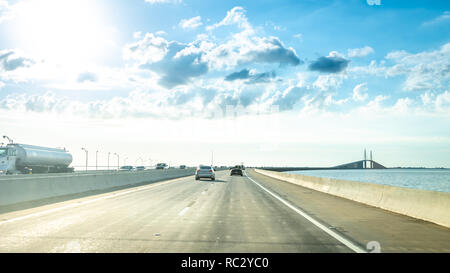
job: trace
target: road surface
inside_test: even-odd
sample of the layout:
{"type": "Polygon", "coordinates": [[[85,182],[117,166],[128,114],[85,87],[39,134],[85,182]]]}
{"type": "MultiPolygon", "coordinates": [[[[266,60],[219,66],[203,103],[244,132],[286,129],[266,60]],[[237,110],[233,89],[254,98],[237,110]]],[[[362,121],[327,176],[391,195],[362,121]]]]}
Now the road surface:
{"type": "Polygon", "coordinates": [[[421,221],[415,221],[408,217],[398,215],[275,180],[247,170],[248,177],[230,176],[228,171],[217,172],[216,181],[204,180],[197,181],[191,176],[52,204],[29,209],[0,214],[0,252],[181,252],[336,252],[356,252],[355,248],[365,251],[367,242],[375,241],[381,245],[381,251],[404,252],[450,252],[450,234],[449,229],[421,221]],[[392,225],[385,222],[382,227],[373,226],[387,219],[392,225]],[[298,210],[307,214],[303,216],[298,210]],[[410,228],[405,231],[401,228],[410,228]]]}

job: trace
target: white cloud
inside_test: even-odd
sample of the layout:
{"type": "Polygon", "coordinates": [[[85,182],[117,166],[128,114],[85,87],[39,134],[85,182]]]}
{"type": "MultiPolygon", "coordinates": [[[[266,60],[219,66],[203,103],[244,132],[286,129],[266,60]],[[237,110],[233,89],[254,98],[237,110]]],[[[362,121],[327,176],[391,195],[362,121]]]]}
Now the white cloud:
{"type": "Polygon", "coordinates": [[[240,65],[249,65],[257,63],[295,66],[304,63],[298,57],[294,49],[286,46],[276,37],[260,37],[255,34],[244,13],[244,8],[237,7],[229,11],[224,19],[213,28],[223,25],[238,24],[240,32],[227,37],[225,41],[219,41],[212,35],[198,35],[196,40],[188,44],[175,41],[168,41],[149,32],[139,41],[126,45],[123,51],[124,60],[134,61],[141,69],[146,69],[157,73],[160,77],[160,84],[168,88],[189,83],[192,78],[201,76],[212,70],[232,69],[240,65]]]}
{"type": "Polygon", "coordinates": [[[184,29],[193,29],[198,27],[202,25],[201,17],[199,16],[194,17],[189,19],[184,19],[180,21],[179,25],[184,29]]]}
{"type": "Polygon", "coordinates": [[[354,111],[361,114],[374,115],[374,116],[378,115],[382,114],[381,115],[385,114],[387,107],[382,105],[383,102],[387,100],[390,96],[381,95],[377,95],[374,99],[368,102],[367,104],[357,108],[354,111]]]}
{"type": "Polygon", "coordinates": [[[425,26],[430,26],[442,23],[449,22],[450,22],[450,11],[444,11],[443,14],[439,15],[439,16],[432,19],[432,20],[424,22],[422,25],[425,26]]]}
{"type": "Polygon", "coordinates": [[[374,50],[370,46],[366,46],[362,48],[348,49],[348,54],[347,52],[348,57],[352,58],[355,57],[363,57],[368,55],[374,53],[374,50]]]}
{"type": "Polygon", "coordinates": [[[346,75],[336,74],[329,74],[327,75],[319,75],[316,80],[313,84],[313,87],[317,88],[322,91],[334,91],[339,87],[340,87],[343,82],[343,80],[347,77],[346,75]]]}
{"type": "Polygon", "coordinates": [[[236,25],[240,28],[242,28],[248,31],[253,33],[253,29],[249,23],[247,18],[245,15],[245,9],[242,7],[237,6],[228,11],[226,17],[220,22],[206,28],[208,30],[212,30],[219,27],[223,26],[236,25]]]}
{"type": "Polygon", "coordinates": [[[412,110],[411,108],[414,104],[413,100],[409,98],[399,98],[395,104],[391,109],[397,113],[401,113],[402,114],[407,113],[412,110]]]}
{"type": "Polygon", "coordinates": [[[436,96],[435,104],[438,111],[439,110],[445,112],[449,115],[450,115],[450,92],[448,91],[446,91],[436,96]]]}
{"type": "Polygon", "coordinates": [[[19,50],[16,50],[9,49],[5,50],[1,50],[0,53],[0,70],[6,71],[6,72],[15,70],[23,67],[27,67],[31,66],[34,62],[31,58],[25,57],[23,53],[19,50]]]}
{"type": "Polygon", "coordinates": [[[402,89],[409,91],[424,90],[435,90],[444,88],[448,86],[450,78],[450,43],[447,43],[437,50],[413,54],[405,51],[397,51],[389,53],[385,58],[392,61],[396,64],[387,69],[386,76],[391,77],[405,74],[406,78],[402,89]]]}
{"type": "Polygon", "coordinates": [[[214,68],[219,69],[225,68],[230,69],[238,65],[258,63],[270,63],[282,65],[289,65],[296,66],[303,63],[293,48],[288,48],[276,37],[261,37],[254,35],[248,36],[242,32],[235,35],[229,40],[214,47],[211,51],[207,53],[206,57],[214,68]]]}
{"type": "Polygon", "coordinates": [[[0,23],[2,23],[4,21],[12,19],[14,16],[12,7],[8,4],[8,1],[4,0],[0,0],[0,23]]]}
{"type": "Polygon", "coordinates": [[[141,31],[137,31],[133,33],[133,38],[136,39],[140,39],[142,35],[142,32],[141,31]]]}
{"type": "Polygon", "coordinates": [[[426,92],[420,96],[422,102],[425,107],[432,111],[436,111],[442,113],[444,113],[450,116],[450,92],[447,90],[443,92],[438,94],[437,94],[429,92],[426,92]]]}
{"type": "Polygon", "coordinates": [[[362,75],[367,75],[384,76],[386,72],[387,68],[384,60],[380,61],[378,65],[375,60],[372,60],[369,65],[363,66],[352,66],[347,69],[348,73],[350,74],[354,74],[355,76],[362,75]]]}
{"type": "Polygon", "coordinates": [[[293,37],[299,39],[299,40],[303,40],[303,34],[299,33],[294,35],[293,36],[293,37]]]}
{"type": "Polygon", "coordinates": [[[151,33],[146,33],[143,39],[142,39],[137,42],[126,45],[123,51],[123,55],[126,60],[134,60],[140,63],[155,62],[163,59],[166,54],[168,50],[169,42],[162,37],[158,37],[151,33]]]}
{"type": "Polygon", "coordinates": [[[427,92],[426,92],[420,96],[421,98],[422,103],[425,105],[430,105],[433,101],[434,94],[427,92]]]}
{"type": "Polygon", "coordinates": [[[168,35],[167,34],[165,31],[159,30],[161,31],[157,31],[155,34],[158,36],[168,35]]]}

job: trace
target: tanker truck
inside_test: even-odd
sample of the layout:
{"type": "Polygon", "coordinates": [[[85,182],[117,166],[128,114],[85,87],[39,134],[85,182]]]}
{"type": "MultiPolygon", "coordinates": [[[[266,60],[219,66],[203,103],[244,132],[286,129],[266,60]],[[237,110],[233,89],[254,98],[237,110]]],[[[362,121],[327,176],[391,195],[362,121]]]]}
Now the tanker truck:
{"type": "Polygon", "coordinates": [[[75,168],[69,167],[72,161],[72,155],[64,149],[44,147],[24,144],[11,143],[4,146],[0,147],[0,174],[39,173],[54,173],[73,172],[75,168]]]}

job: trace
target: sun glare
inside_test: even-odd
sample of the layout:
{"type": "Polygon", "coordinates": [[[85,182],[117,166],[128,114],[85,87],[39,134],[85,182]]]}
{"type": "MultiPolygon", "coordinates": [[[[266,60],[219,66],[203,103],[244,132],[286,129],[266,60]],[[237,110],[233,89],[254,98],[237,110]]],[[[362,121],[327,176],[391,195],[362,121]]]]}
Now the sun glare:
{"type": "Polygon", "coordinates": [[[88,0],[32,0],[21,3],[17,8],[17,21],[15,37],[26,51],[47,61],[55,62],[59,64],[92,62],[104,57],[110,47],[114,46],[113,38],[114,30],[105,24],[103,8],[96,1],[88,0]]]}

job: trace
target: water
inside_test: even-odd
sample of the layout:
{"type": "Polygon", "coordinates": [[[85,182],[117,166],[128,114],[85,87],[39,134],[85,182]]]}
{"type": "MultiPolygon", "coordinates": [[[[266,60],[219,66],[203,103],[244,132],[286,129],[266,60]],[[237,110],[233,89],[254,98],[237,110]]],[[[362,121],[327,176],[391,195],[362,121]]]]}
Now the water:
{"type": "Polygon", "coordinates": [[[322,170],[300,171],[290,171],[287,173],[299,174],[313,176],[365,182],[388,185],[425,190],[446,192],[450,193],[450,169],[386,169],[380,170],[368,169],[364,170],[322,170]]]}

